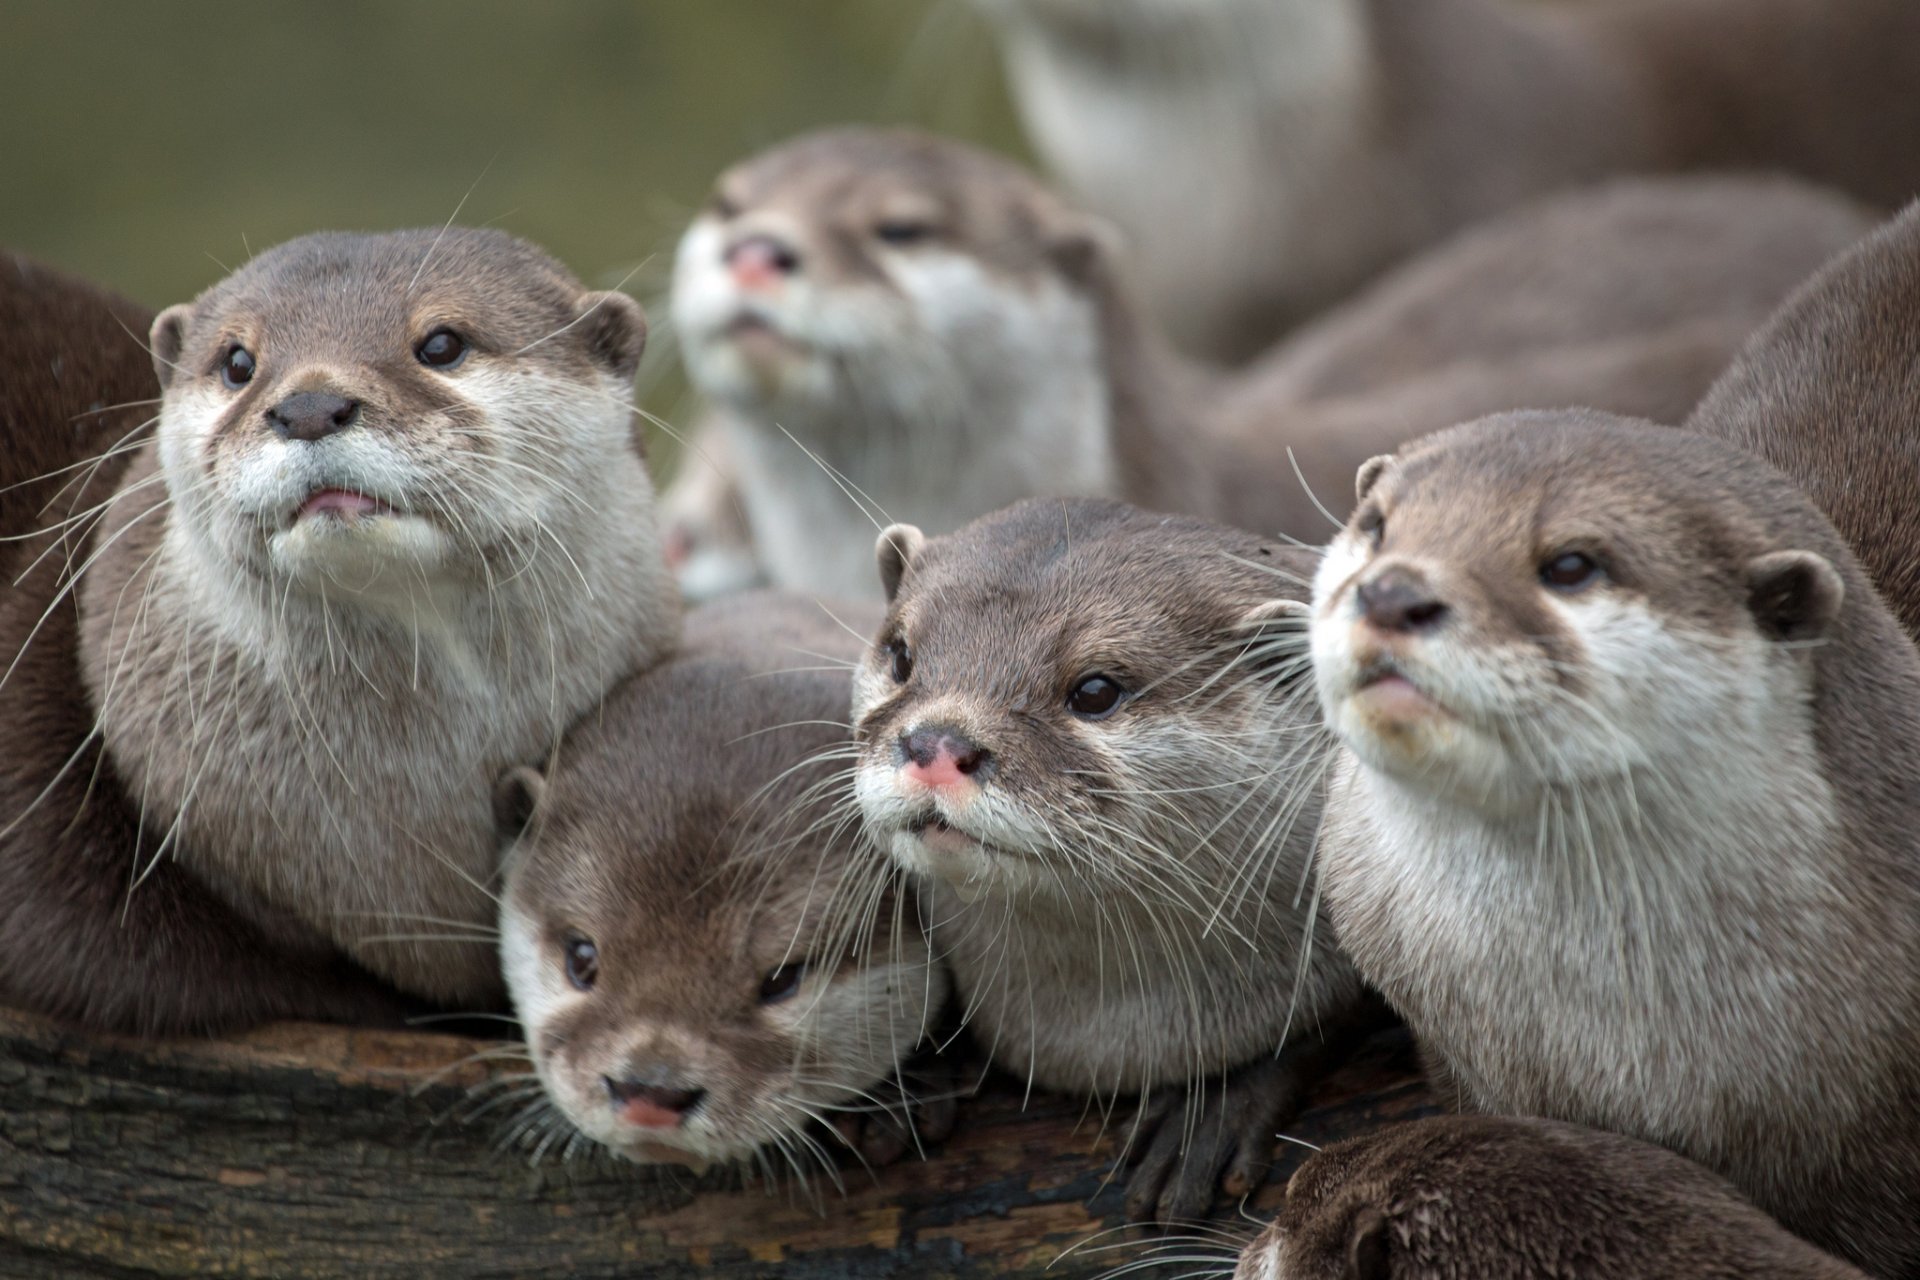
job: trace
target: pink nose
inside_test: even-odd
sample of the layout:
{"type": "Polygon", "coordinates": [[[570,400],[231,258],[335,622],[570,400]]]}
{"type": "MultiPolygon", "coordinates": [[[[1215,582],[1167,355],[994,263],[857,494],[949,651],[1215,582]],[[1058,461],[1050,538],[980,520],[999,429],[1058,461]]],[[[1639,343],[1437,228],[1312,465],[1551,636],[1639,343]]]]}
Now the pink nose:
{"type": "Polygon", "coordinates": [[[728,247],[723,257],[736,282],[744,288],[759,289],[779,284],[799,267],[797,255],[781,242],[768,235],[753,235],[745,238],[728,247]]]}
{"type": "Polygon", "coordinates": [[[930,788],[950,787],[975,778],[991,767],[992,754],[952,729],[941,727],[915,729],[902,738],[899,745],[902,758],[902,771],[906,777],[930,788]]]}

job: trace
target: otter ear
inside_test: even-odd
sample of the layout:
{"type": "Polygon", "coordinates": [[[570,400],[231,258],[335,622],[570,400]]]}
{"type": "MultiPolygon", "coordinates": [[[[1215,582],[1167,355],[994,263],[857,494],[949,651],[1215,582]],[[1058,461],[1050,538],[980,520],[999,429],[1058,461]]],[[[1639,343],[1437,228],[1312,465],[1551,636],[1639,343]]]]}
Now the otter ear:
{"type": "Polygon", "coordinates": [[[177,304],[162,311],[154,320],[149,333],[149,349],[162,390],[169,386],[172,379],[179,370],[178,361],[183,350],[188,321],[191,315],[191,307],[187,304],[177,304]]]}
{"type": "Polygon", "coordinates": [[[1360,466],[1356,474],[1355,490],[1356,502],[1364,500],[1373,486],[1394,460],[1394,454],[1372,456],[1360,466]]]}
{"type": "Polygon", "coordinates": [[[1376,1206],[1368,1206],[1357,1212],[1352,1226],[1343,1280],[1389,1280],[1389,1251],[1388,1225],[1384,1214],[1376,1206]]]}
{"type": "Polygon", "coordinates": [[[1116,228],[1102,219],[1076,211],[1061,218],[1060,224],[1047,235],[1046,252],[1049,260],[1059,272],[1075,285],[1087,287],[1105,275],[1107,266],[1122,255],[1122,237],[1116,228]]]}
{"type": "Polygon", "coordinates": [[[639,303],[619,290],[583,294],[576,306],[577,320],[594,358],[624,380],[631,380],[636,374],[648,338],[648,326],[644,311],[639,303]]]}
{"type": "Polygon", "coordinates": [[[1839,615],[1844,595],[1844,582],[1830,561],[1814,552],[1791,550],[1765,554],[1750,561],[1746,567],[1749,606],[1762,633],[1771,639],[1784,641],[1817,639],[1824,635],[1839,615]]]}
{"type": "Polygon", "coordinates": [[[1246,611],[1238,621],[1238,629],[1250,645],[1247,655],[1255,670],[1273,678],[1277,685],[1289,684],[1308,670],[1307,626],[1312,607],[1303,601],[1282,598],[1263,602],[1246,611]]]}
{"type": "Polygon", "coordinates": [[[535,768],[522,766],[510,770],[496,784],[493,795],[493,812],[497,837],[503,846],[510,844],[520,837],[532,822],[544,798],[547,785],[544,775],[535,768]]]}
{"type": "Polygon", "coordinates": [[[917,527],[907,524],[894,524],[883,530],[876,542],[876,557],[881,581],[889,603],[895,598],[905,572],[924,547],[926,539],[917,527]]]}

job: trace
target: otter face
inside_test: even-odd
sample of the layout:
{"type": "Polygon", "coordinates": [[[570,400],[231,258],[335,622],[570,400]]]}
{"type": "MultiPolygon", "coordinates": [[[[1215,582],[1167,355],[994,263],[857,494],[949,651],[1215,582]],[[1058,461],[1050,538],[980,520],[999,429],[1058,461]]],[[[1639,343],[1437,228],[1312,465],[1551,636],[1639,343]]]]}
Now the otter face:
{"type": "Polygon", "coordinates": [[[314,235],[266,251],[189,305],[170,308],[155,321],[151,342],[165,394],[158,433],[161,464],[180,529],[198,552],[253,575],[355,592],[481,575],[485,559],[510,559],[570,517],[582,479],[635,456],[629,389],[647,331],[638,306],[622,294],[586,292],[548,255],[503,233],[451,228],[370,236],[314,235]]]}
{"type": "Polygon", "coordinates": [[[941,140],[903,132],[852,129],[809,135],[738,166],[720,177],[713,198],[685,233],[676,258],[672,308],[689,374],[704,393],[747,416],[828,428],[845,418],[958,421],[1009,386],[1056,380],[1073,371],[1098,382],[1098,315],[1081,282],[1100,246],[1095,226],[1065,208],[1033,178],[1005,161],[941,140]]]}
{"type": "Polygon", "coordinates": [[[522,769],[503,782],[503,829],[510,834],[532,815],[510,857],[501,928],[503,968],[540,1082],[568,1121],[586,1136],[635,1161],[703,1164],[740,1158],[769,1143],[808,1157],[802,1132],[811,1122],[866,1102],[917,1046],[946,997],[946,974],[934,963],[912,895],[876,880],[844,826],[794,805],[816,779],[806,751],[758,754],[793,730],[746,734],[737,712],[767,685],[733,669],[694,698],[713,714],[662,751],[686,752],[687,767],[679,769],[636,739],[631,726],[659,722],[608,711],[628,732],[590,732],[569,740],[552,783],[522,769]],[[719,788],[694,779],[732,777],[719,788]]]}
{"type": "Polygon", "coordinates": [[[1099,501],[1032,500],[930,542],[903,525],[881,535],[881,573],[891,601],[887,622],[855,674],[854,701],[859,757],[856,791],[869,834],[903,869],[941,881],[959,894],[1071,903],[1121,891],[1211,919],[1225,909],[1219,886],[1246,888],[1263,877],[1245,870],[1258,847],[1285,843],[1302,789],[1293,784],[1318,756],[1294,612],[1283,562],[1251,536],[1099,501]]]}
{"type": "Polygon", "coordinates": [[[1532,803],[1543,787],[1625,777],[1692,753],[1711,761],[1716,741],[1765,739],[1769,715],[1790,715],[1808,679],[1791,643],[1817,639],[1837,614],[1842,584],[1831,564],[1812,552],[1778,548],[1731,505],[1702,500],[1721,479],[1658,428],[1590,415],[1508,415],[1448,431],[1361,470],[1359,506],[1323,560],[1315,581],[1312,632],[1314,667],[1327,722],[1364,764],[1409,786],[1493,810],[1532,803]]]}

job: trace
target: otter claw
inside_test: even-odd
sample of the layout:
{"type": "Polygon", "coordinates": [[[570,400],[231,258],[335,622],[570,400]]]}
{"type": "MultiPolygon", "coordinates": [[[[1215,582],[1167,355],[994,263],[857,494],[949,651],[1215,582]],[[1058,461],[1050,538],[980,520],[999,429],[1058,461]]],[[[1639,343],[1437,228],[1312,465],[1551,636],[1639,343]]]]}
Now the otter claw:
{"type": "Polygon", "coordinates": [[[1258,1062],[1235,1071],[1223,1083],[1209,1081],[1194,1085],[1190,1091],[1147,1103],[1139,1122],[1140,1131],[1126,1190],[1125,1210],[1130,1221],[1166,1224],[1203,1218],[1211,1208],[1218,1188],[1239,1199],[1260,1186],[1269,1169],[1277,1131],[1297,1113],[1304,1089],[1300,1075],[1285,1058],[1258,1062]]]}

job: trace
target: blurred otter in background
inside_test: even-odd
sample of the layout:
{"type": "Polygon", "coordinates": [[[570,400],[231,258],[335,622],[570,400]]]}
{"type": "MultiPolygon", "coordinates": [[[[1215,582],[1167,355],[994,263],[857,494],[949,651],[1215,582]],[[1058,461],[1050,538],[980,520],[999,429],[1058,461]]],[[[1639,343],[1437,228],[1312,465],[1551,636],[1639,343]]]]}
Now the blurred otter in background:
{"type": "Polygon", "coordinates": [[[1625,172],[1711,167],[1790,170],[1892,208],[1920,190],[1920,97],[1910,91],[1920,70],[1920,4],[1898,0],[974,0],[999,33],[1010,86],[1037,152],[1074,193],[1125,229],[1147,298],[1183,347],[1224,360],[1248,359],[1284,331],[1425,245],[1544,192],[1625,172]]]}

